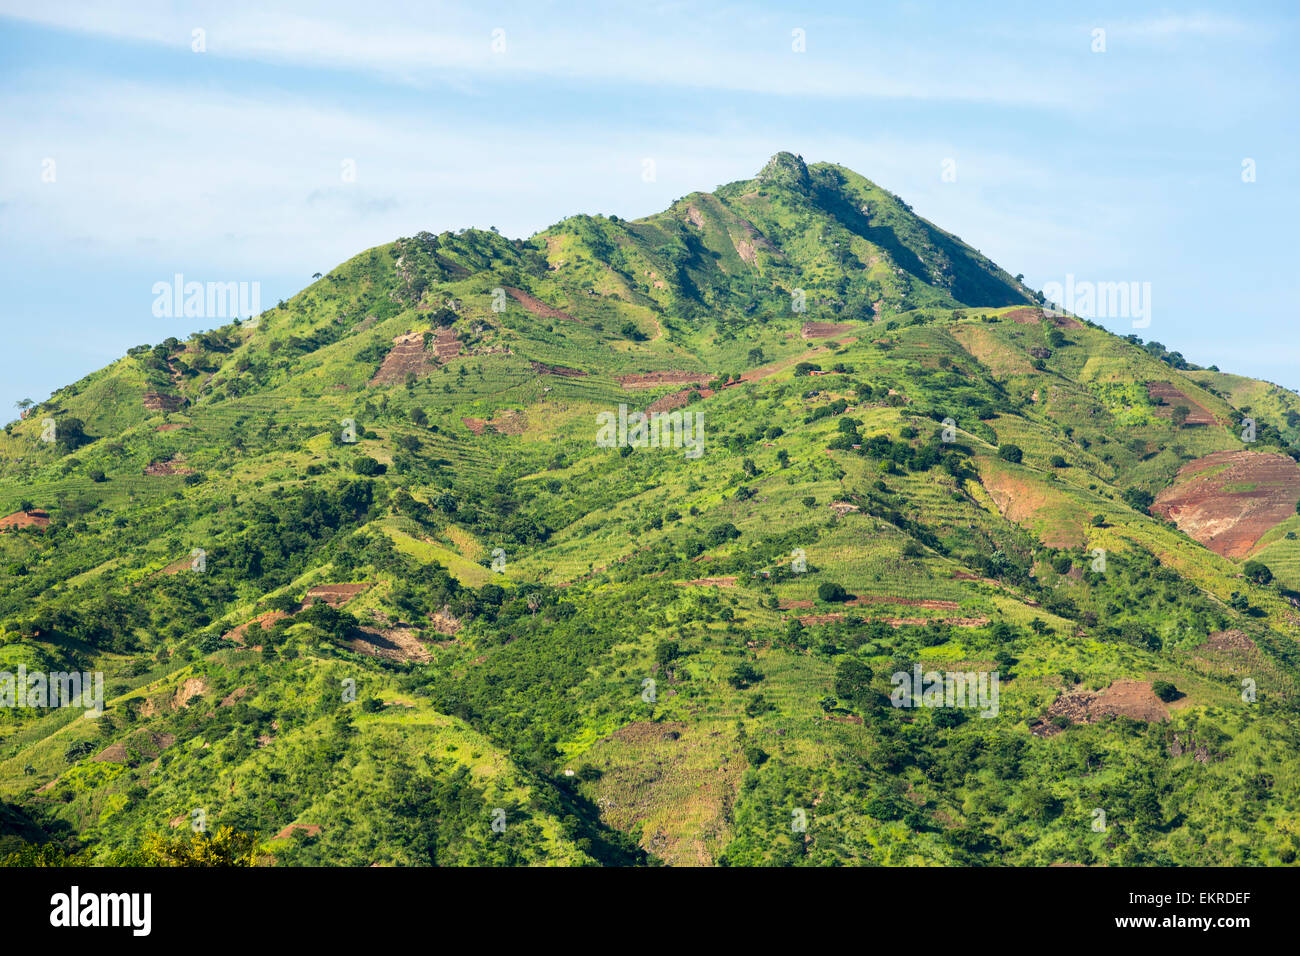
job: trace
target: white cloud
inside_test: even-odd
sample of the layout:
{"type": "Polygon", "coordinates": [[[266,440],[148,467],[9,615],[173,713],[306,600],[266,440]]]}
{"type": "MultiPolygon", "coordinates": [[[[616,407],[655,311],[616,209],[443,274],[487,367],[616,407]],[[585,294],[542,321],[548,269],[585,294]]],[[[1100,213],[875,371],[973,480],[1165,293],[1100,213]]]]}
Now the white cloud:
{"type": "Polygon", "coordinates": [[[917,37],[887,44],[861,23],[869,45],[838,57],[820,52],[842,27],[832,21],[808,25],[809,49],[800,55],[790,51],[790,27],[766,18],[672,8],[652,11],[640,5],[580,12],[568,7],[561,14],[469,13],[454,8],[414,6],[395,0],[372,0],[366,4],[286,3],[271,12],[254,5],[231,2],[182,11],[157,0],[128,4],[82,0],[48,0],[38,7],[0,0],[0,13],[41,25],[188,50],[194,28],[205,29],[207,55],[370,73],[392,81],[422,85],[515,75],[825,98],[914,99],[1077,107],[1087,102],[1061,66],[1046,74],[1030,62],[1009,61],[973,44],[968,51],[932,51],[917,37]],[[505,52],[492,52],[492,30],[504,29],[505,52]]]}

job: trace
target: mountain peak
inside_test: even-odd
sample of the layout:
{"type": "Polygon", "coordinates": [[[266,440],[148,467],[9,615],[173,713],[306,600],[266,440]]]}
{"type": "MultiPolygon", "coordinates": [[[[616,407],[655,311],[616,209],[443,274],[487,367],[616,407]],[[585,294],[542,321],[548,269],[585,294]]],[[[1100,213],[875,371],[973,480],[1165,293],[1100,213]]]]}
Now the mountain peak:
{"type": "Polygon", "coordinates": [[[786,151],[782,151],[775,154],[759,172],[758,179],[764,182],[782,184],[805,190],[810,184],[808,169],[801,156],[786,151]]]}

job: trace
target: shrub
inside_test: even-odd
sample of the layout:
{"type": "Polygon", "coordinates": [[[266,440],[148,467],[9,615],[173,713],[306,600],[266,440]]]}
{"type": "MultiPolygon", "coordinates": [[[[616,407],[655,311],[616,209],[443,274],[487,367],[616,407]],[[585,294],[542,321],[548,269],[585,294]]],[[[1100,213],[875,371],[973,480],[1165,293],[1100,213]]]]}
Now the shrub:
{"type": "Polygon", "coordinates": [[[1014,444],[1006,443],[999,446],[998,453],[1000,458],[1013,463],[1020,463],[1023,458],[1023,452],[1021,448],[1014,444]]]}
{"type": "Polygon", "coordinates": [[[846,601],[850,596],[848,592],[838,583],[830,582],[822,582],[818,587],[817,593],[820,600],[824,602],[835,603],[846,601]]]}
{"type": "Polygon", "coordinates": [[[1273,580],[1273,575],[1270,568],[1266,565],[1256,560],[1249,560],[1243,566],[1243,573],[1246,579],[1257,585],[1266,585],[1273,580]]]}
{"type": "Polygon", "coordinates": [[[383,471],[383,467],[375,458],[368,456],[360,456],[352,461],[352,469],[356,474],[364,476],[373,476],[379,474],[383,471]]]}
{"type": "Polygon", "coordinates": [[[1152,685],[1152,690],[1159,699],[1165,702],[1169,702],[1174,700],[1181,696],[1175,685],[1167,681],[1155,681],[1152,685]]]}

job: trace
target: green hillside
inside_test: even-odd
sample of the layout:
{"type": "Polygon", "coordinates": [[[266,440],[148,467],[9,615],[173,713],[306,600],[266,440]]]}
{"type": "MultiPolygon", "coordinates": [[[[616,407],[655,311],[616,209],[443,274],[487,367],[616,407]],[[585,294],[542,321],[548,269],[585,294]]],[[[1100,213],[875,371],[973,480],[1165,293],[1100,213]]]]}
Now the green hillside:
{"type": "Polygon", "coordinates": [[[206,834],[234,832],[258,865],[1288,864],[1300,848],[1297,681],[1300,676],[1300,396],[1270,384],[1193,366],[1161,344],[1116,336],[1081,317],[1041,312],[1039,295],[860,174],[781,152],[754,179],[687,196],[645,220],[575,216],[523,241],[480,230],[410,236],[361,253],[258,317],[145,345],[31,408],[0,440],[0,672],[103,672],[105,713],[87,720],[77,708],[0,707],[0,859],[150,864],[201,820],[206,834]],[[998,674],[997,713],[952,706],[891,707],[894,679],[926,672],[998,674]],[[648,411],[687,415],[686,440],[649,448],[602,440],[602,423],[648,411]]]}

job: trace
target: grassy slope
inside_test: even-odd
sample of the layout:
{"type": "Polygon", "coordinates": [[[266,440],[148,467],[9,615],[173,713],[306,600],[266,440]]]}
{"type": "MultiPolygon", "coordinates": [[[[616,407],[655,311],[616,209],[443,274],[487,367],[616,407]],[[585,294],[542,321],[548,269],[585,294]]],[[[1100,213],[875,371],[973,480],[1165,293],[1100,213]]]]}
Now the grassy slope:
{"type": "MultiPolygon", "coordinates": [[[[625,835],[670,863],[1271,862],[1294,858],[1300,801],[1294,769],[1295,618],[1279,589],[1246,587],[1235,565],[1124,503],[1124,489],[1160,490],[1186,460],[1239,445],[1228,426],[1175,427],[1146,400],[1145,382],[1171,381],[1225,420],[1263,388],[1172,367],[1132,344],[1085,324],[1055,343],[1046,324],[1006,318],[1028,296],[1009,276],[851,171],[777,157],[758,179],[694,195],[639,223],[576,216],[523,244],[479,232],[400,240],[352,259],[258,322],[122,361],[59,393],[0,438],[0,511],[27,499],[55,515],[51,532],[1,537],[3,664],[96,666],[108,674],[110,724],[9,713],[0,773],[5,798],[59,837],[107,854],[199,805],[218,821],[257,831],[284,862],[630,862],[625,835]],[[620,454],[593,446],[595,413],[679,390],[623,390],[617,376],[660,369],[731,375],[760,368],[773,372],[701,399],[709,451],[695,462],[672,450],[620,454]],[[277,659],[221,647],[220,635],[285,597],[337,580],[376,583],[348,612],[412,625],[433,661],[391,664],[355,653],[323,624],[300,622],[269,635],[277,659]],[[1001,716],[944,728],[930,711],[882,710],[835,696],[835,669],[854,656],[874,669],[873,694],[889,693],[888,674],[914,663],[1001,669],[1001,716]],[[1183,694],[1166,725],[1109,721],[1041,739],[1027,728],[1074,680],[1098,690],[1116,679],[1170,679],[1183,694]],[[394,336],[431,328],[449,302],[464,353],[407,385],[367,386],[394,336]],[[849,417],[861,437],[921,450],[947,415],[956,421],[959,468],[916,468],[829,445],[849,417]],[[332,494],[362,455],[387,465],[366,508],[333,520],[329,500],[286,515],[305,489],[332,494]],[[199,674],[210,690],[187,708],[142,715],[125,703],[199,674]],[[464,588],[454,641],[427,624],[439,566],[464,588]],[[118,765],[68,749],[83,737],[98,747],[174,733],[176,744],[118,765]],[[244,541],[267,541],[264,516],[315,531],[249,569],[244,541]],[[38,441],[43,417],[79,417],[94,441],[73,451],[38,441]],[[335,685],[345,672],[388,706],[338,721],[335,685]],[[1226,659],[1204,650],[1205,637],[1228,626],[1250,634],[1258,650],[1226,659]],[[853,609],[818,605],[817,586],[830,580],[871,601],[853,609]],[[523,434],[473,433],[463,419],[491,419],[522,411],[523,434]],[[803,320],[857,322],[833,343],[803,340],[803,320]],[[1168,755],[1173,732],[1210,742],[1212,761],[1168,755]],[[210,552],[210,573],[161,574],[198,547],[210,552]],[[539,315],[494,289],[521,288],[570,318],[539,315]],[[146,387],[187,399],[175,413],[143,409],[146,387]],[[143,475],[150,462],[179,460],[203,479],[143,475]],[[318,837],[268,840],[291,822],[321,824],[318,837]],[[507,844],[487,828],[492,807],[512,808],[507,844]],[[814,379],[794,375],[801,358],[843,371],[814,379]],[[247,710],[217,706],[225,692],[248,685],[247,710]],[[407,772],[443,802],[412,804],[407,772]],[[746,661],[763,676],[747,689],[728,680],[746,661]],[[1083,576],[1097,547],[1111,556],[1106,574],[1083,576]],[[736,587],[683,587],[709,575],[738,577],[736,587]],[[536,374],[532,362],[581,370],[582,377],[536,374]],[[1258,681],[1260,704],[1240,700],[1241,676],[1258,681]],[[807,574],[783,574],[796,547],[807,555],[807,574]],[[872,625],[887,618],[935,619],[930,627],[872,625]],[[1114,822],[1105,835],[1089,828],[1096,805],[1114,822]],[[830,613],[842,619],[799,628],[795,616],[830,613]],[[789,828],[796,808],[811,820],[807,839],[789,828]],[[1024,449],[1019,465],[997,457],[1006,442],[1024,449]],[[358,442],[339,442],[344,418],[357,422],[358,442]],[[504,575],[487,569],[494,547],[505,552],[504,575]],[[988,626],[943,625],[945,618],[988,619],[988,626]],[[379,795],[355,804],[359,780],[379,795]],[[846,411],[811,417],[837,398],[846,411]],[[414,821],[443,821],[433,838],[414,821]],[[798,288],[810,312],[790,312],[798,288]],[[1252,611],[1228,604],[1244,591],[1252,611]]],[[[1260,551],[1290,587],[1300,552],[1279,526],[1260,551]]]]}

